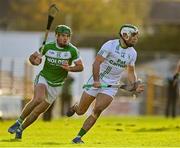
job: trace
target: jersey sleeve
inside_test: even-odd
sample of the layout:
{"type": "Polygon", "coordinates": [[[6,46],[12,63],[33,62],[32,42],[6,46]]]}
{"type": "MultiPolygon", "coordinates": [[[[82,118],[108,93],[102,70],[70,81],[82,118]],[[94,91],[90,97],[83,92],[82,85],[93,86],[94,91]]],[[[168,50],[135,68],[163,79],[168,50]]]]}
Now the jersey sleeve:
{"type": "Polygon", "coordinates": [[[81,59],[80,56],[79,50],[76,48],[74,48],[74,51],[72,53],[72,61],[75,62],[81,59]]]}
{"type": "Polygon", "coordinates": [[[132,53],[131,51],[130,58],[129,65],[134,66],[137,58],[137,53],[134,49],[132,53]]]}
{"type": "Polygon", "coordinates": [[[110,49],[111,42],[109,41],[107,42],[104,44],[103,44],[101,48],[97,54],[98,55],[100,55],[105,58],[109,55],[110,51],[111,47],[110,49]]]}

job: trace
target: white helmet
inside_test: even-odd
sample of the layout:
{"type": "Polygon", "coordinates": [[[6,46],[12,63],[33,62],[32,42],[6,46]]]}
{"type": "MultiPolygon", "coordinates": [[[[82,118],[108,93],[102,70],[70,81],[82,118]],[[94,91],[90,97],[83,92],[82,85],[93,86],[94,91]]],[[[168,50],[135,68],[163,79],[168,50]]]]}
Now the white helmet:
{"type": "Polygon", "coordinates": [[[119,32],[120,36],[123,36],[123,34],[128,34],[126,35],[131,36],[134,32],[136,35],[139,31],[137,27],[133,25],[129,24],[125,24],[123,25],[122,25],[119,32]]]}

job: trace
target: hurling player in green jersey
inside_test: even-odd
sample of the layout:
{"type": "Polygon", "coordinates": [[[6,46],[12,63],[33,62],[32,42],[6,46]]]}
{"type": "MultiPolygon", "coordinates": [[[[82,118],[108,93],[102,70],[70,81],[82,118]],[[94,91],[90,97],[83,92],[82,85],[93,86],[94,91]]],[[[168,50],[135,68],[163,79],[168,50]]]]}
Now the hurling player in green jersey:
{"type": "Polygon", "coordinates": [[[32,65],[37,65],[41,64],[42,58],[43,55],[45,58],[45,60],[43,68],[37,76],[35,80],[34,89],[34,95],[32,99],[27,103],[18,119],[16,121],[13,125],[9,127],[8,132],[12,134],[15,133],[15,138],[17,139],[21,139],[22,137],[22,132],[38,118],[41,113],[45,112],[56,99],[59,96],[61,87],[63,84],[66,78],[67,78],[68,72],[79,72],[83,71],[83,65],[77,48],[70,43],[71,34],[72,34],[71,28],[65,25],[58,25],[55,30],[55,33],[56,39],[54,42],[46,43],[44,47],[40,48],[40,53],[38,52],[34,52],[29,58],[30,61],[32,65]]]}

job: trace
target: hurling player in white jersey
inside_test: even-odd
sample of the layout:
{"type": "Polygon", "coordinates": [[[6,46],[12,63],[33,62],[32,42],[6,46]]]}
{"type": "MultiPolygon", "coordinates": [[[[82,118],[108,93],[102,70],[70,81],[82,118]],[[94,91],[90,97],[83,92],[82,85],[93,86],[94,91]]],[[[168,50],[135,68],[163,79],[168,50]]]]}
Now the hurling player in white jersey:
{"type": "MultiPolygon", "coordinates": [[[[71,141],[74,143],[84,143],[81,138],[86,134],[89,129],[91,129],[102,112],[105,109],[109,106],[113,99],[113,98],[117,92],[118,88],[101,88],[102,83],[110,84],[114,84],[118,82],[120,78],[123,71],[127,70],[128,75],[128,79],[132,84],[136,84],[137,78],[135,70],[135,64],[137,53],[133,47],[138,41],[139,32],[137,27],[129,24],[128,24],[121,26],[119,33],[120,37],[121,38],[117,39],[108,41],[102,46],[97,55],[93,64],[93,72],[92,77],[88,80],[87,84],[93,84],[93,88],[84,91],[81,97],[79,104],[76,104],[69,109],[67,113],[68,117],[72,116],[75,112],[78,115],[83,115],[87,110],[92,102],[96,99],[96,101],[92,113],[85,121],[77,136],[71,141]]],[[[145,89],[143,84],[134,85],[133,89],[137,92],[141,92],[145,89]]]]}

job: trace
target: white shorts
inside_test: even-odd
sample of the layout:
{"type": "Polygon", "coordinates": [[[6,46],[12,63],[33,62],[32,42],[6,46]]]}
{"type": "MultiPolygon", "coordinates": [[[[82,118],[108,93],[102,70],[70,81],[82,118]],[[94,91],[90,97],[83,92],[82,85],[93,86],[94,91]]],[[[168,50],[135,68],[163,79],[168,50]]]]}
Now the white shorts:
{"type": "Polygon", "coordinates": [[[100,93],[105,94],[112,97],[113,99],[116,94],[118,90],[118,88],[91,88],[89,89],[84,91],[87,93],[92,96],[96,97],[98,93],[100,93]]]}
{"type": "Polygon", "coordinates": [[[53,87],[49,85],[44,77],[40,75],[38,75],[36,76],[35,85],[38,84],[45,84],[47,88],[47,91],[48,95],[46,99],[45,99],[48,103],[52,104],[59,96],[61,92],[61,86],[55,87],[53,87]]]}

